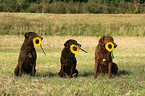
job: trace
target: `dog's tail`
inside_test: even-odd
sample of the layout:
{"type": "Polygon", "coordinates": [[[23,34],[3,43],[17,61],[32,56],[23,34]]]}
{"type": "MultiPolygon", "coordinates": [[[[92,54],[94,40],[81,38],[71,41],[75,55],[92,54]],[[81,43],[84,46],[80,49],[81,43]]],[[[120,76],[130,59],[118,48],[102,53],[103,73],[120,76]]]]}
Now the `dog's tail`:
{"type": "Polygon", "coordinates": [[[14,75],[17,76],[18,76],[19,72],[19,69],[18,64],[14,70],[14,75]]]}

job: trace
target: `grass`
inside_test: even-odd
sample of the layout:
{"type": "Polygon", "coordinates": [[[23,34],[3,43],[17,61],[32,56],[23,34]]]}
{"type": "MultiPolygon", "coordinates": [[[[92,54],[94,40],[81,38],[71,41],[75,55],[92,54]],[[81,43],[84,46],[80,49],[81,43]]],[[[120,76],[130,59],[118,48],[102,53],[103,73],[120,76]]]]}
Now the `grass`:
{"type": "Polygon", "coordinates": [[[36,13],[0,13],[0,25],[1,35],[21,35],[28,31],[32,31],[36,32],[41,35],[54,36],[69,36],[67,35],[74,36],[100,36],[104,35],[123,36],[145,36],[145,33],[144,28],[145,24],[144,20],[145,14],[54,14],[36,13]]]}
{"type": "Polygon", "coordinates": [[[109,80],[107,74],[103,76],[99,75],[96,79],[93,78],[94,70],[94,52],[95,48],[98,43],[99,37],[85,36],[42,36],[44,37],[42,45],[47,55],[44,55],[39,47],[36,48],[38,57],[37,60],[37,65],[36,67],[37,71],[36,76],[32,77],[28,75],[24,75],[23,77],[17,77],[13,75],[13,71],[17,64],[18,57],[20,48],[24,38],[22,35],[18,36],[10,35],[1,35],[0,38],[0,76],[0,95],[39,95],[68,96],[84,96],[109,95],[113,96],[124,95],[131,95],[135,96],[138,95],[145,96],[145,58],[144,60],[145,54],[145,47],[144,43],[145,39],[144,37],[114,37],[115,41],[119,46],[114,50],[114,55],[115,57],[114,62],[118,64],[119,72],[117,76],[109,80]],[[82,48],[88,51],[87,54],[81,51],[76,55],[77,61],[77,67],[79,74],[78,78],[61,78],[57,76],[60,69],[60,60],[59,62],[61,52],[64,42],[71,38],[77,40],[81,45],[82,43],[82,48]]]}

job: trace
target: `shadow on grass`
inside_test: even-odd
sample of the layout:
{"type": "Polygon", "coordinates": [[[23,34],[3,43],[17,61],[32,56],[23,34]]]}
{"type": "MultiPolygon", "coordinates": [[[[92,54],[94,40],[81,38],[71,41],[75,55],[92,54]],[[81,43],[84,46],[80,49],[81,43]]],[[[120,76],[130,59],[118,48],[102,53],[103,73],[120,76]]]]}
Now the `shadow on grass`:
{"type": "Polygon", "coordinates": [[[38,73],[37,72],[36,77],[57,77],[58,75],[58,73],[48,72],[44,72],[46,73],[38,73]]]}
{"type": "MultiPolygon", "coordinates": [[[[94,71],[85,72],[87,71],[84,72],[79,74],[79,76],[85,77],[94,76],[94,71]]],[[[133,74],[129,71],[125,70],[119,70],[118,74],[116,75],[118,76],[125,75],[129,75],[133,74]]],[[[106,72],[105,74],[107,74],[106,72]]],[[[100,73],[100,75],[101,75],[101,74],[100,73]]],[[[103,76],[103,75],[102,74],[102,76],[103,76]]]]}
{"type": "Polygon", "coordinates": [[[125,70],[119,70],[118,74],[116,75],[119,76],[124,75],[128,75],[133,74],[129,71],[125,70]]]}
{"type": "Polygon", "coordinates": [[[85,77],[94,76],[94,72],[93,71],[85,72],[87,71],[84,72],[79,74],[78,76],[85,77]]]}
{"type": "MultiPolygon", "coordinates": [[[[55,73],[51,72],[47,72],[43,73],[38,73],[37,72],[36,77],[57,77],[58,75],[58,73],[56,71],[55,73]]],[[[78,76],[79,77],[80,76],[81,77],[85,77],[94,76],[94,71],[84,71],[83,73],[79,73],[78,76]]],[[[116,75],[119,76],[124,75],[128,75],[133,74],[129,71],[125,70],[119,70],[118,74],[116,75]]]]}
{"type": "MultiPolygon", "coordinates": [[[[58,73],[56,71],[55,73],[51,72],[47,72],[43,73],[38,73],[37,72],[36,77],[57,77],[58,75],[58,73]]],[[[77,75],[79,76],[77,77],[81,76],[79,77],[84,77],[93,76],[94,74],[94,72],[84,72],[77,75]]]]}

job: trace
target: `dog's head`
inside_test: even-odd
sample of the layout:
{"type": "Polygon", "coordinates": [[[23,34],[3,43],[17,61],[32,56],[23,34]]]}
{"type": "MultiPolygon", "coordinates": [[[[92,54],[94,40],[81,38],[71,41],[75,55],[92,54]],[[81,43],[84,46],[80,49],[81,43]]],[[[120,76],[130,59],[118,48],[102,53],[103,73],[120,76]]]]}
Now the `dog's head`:
{"type": "Polygon", "coordinates": [[[43,37],[39,36],[34,32],[27,32],[23,35],[25,36],[25,40],[27,40],[31,42],[32,43],[34,38],[37,37],[41,38],[42,41],[43,37]]]}
{"type": "Polygon", "coordinates": [[[105,44],[108,42],[112,42],[114,44],[114,48],[118,47],[117,46],[117,45],[114,41],[113,37],[108,35],[105,35],[104,37],[103,35],[99,41],[99,47],[100,51],[102,48],[105,49],[105,44]]]}
{"type": "Polygon", "coordinates": [[[79,46],[77,47],[81,47],[81,45],[79,43],[78,44],[76,40],[70,39],[66,41],[64,45],[66,49],[67,47],[69,49],[72,44],[79,46]]]}

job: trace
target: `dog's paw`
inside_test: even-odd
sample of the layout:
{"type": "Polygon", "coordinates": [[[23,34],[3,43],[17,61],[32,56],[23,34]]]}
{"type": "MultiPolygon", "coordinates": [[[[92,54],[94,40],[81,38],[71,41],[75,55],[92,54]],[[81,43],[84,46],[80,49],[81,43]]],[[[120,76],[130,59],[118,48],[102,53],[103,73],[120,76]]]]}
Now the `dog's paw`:
{"type": "Polygon", "coordinates": [[[68,73],[65,73],[65,77],[70,77],[66,74],[68,73]]]}

